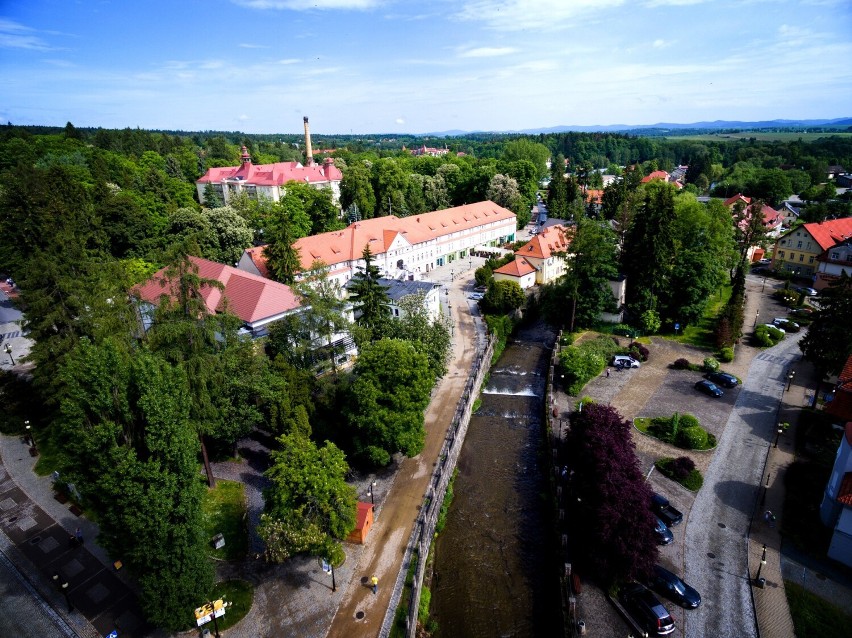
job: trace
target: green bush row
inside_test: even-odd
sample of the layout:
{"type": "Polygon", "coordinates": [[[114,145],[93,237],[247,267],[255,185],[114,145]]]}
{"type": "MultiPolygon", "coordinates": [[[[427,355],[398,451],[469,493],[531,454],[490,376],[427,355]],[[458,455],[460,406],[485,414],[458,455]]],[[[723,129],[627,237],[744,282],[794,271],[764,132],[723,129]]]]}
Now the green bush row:
{"type": "Polygon", "coordinates": [[[706,431],[699,423],[697,418],[692,415],[676,413],[670,417],[659,417],[652,419],[647,429],[647,433],[667,443],[674,445],[683,449],[702,450],[712,449],[716,444],[716,439],[714,435],[706,431]]]}
{"type": "Polygon", "coordinates": [[[655,466],[664,476],[679,483],[691,491],[696,492],[703,486],[703,476],[699,470],[693,469],[687,473],[685,477],[676,476],[675,472],[672,469],[675,459],[671,457],[665,457],[656,461],[655,466]]]}
{"type": "Polygon", "coordinates": [[[563,374],[567,392],[573,396],[578,396],[582,389],[589,380],[602,373],[609,359],[621,349],[618,344],[611,336],[600,336],[595,339],[583,342],[578,345],[572,345],[563,349],[559,355],[561,375],[563,374]]]}

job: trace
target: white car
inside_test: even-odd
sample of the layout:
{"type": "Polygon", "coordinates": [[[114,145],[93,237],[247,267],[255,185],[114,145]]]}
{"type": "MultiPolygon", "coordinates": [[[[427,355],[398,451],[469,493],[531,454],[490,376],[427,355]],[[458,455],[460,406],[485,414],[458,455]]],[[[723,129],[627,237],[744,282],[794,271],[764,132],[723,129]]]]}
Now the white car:
{"type": "Polygon", "coordinates": [[[478,292],[473,292],[468,295],[468,299],[478,301],[483,299],[484,295],[484,293],[478,292]]]}
{"type": "Polygon", "coordinates": [[[769,328],[773,328],[781,332],[782,333],[786,334],[786,331],[782,328],[777,325],[770,323],[763,324],[769,328]]]}
{"type": "Polygon", "coordinates": [[[613,357],[612,365],[615,367],[626,368],[640,368],[640,362],[627,355],[617,355],[613,357]]]}

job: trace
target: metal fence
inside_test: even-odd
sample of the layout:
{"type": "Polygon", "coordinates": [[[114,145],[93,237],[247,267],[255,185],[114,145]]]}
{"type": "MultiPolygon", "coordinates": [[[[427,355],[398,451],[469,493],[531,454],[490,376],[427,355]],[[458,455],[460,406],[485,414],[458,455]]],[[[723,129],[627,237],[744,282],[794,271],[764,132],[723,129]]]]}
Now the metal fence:
{"type": "Polygon", "coordinates": [[[490,360],[494,350],[496,339],[493,335],[489,338],[485,349],[474,362],[445,440],[428,488],[424,497],[424,502],[407,543],[401,567],[397,576],[390,602],[379,634],[381,638],[386,638],[390,635],[396,612],[402,596],[407,575],[416,549],[416,560],[407,618],[407,636],[414,637],[416,633],[418,609],[427,558],[442,503],[459,456],[470,420],[473,404],[478,394],[478,389],[490,367],[490,360]]]}

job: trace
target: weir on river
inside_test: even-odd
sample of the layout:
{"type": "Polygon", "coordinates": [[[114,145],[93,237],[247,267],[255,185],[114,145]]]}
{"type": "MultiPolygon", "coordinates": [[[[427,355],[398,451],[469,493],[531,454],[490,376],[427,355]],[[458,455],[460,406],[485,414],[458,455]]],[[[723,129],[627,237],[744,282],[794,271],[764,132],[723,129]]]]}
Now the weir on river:
{"type": "Polygon", "coordinates": [[[431,613],[438,622],[440,636],[480,638],[540,636],[550,635],[562,623],[558,580],[546,467],[542,454],[545,383],[553,336],[539,325],[516,335],[491,371],[490,378],[481,395],[482,405],[472,418],[458,464],[459,473],[454,486],[454,497],[444,529],[436,541],[431,606],[431,613]]]}

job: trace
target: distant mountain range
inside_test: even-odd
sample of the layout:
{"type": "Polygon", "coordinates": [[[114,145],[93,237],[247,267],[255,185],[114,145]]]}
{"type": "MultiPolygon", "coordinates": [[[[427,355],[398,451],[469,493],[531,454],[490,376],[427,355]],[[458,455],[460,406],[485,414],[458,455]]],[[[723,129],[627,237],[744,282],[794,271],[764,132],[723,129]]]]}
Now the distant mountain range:
{"type": "MultiPolygon", "coordinates": [[[[621,124],[582,126],[574,125],[565,125],[543,128],[501,131],[488,131],[488,133],[540,134],[570,132],[633,132],[691,130],[752,130],[786,128],[835,127],[852,127],[852,117],[831,119],[788,120],[783,119],[764,121],[730,121],[722,120],[687,123],[667,123],[663,122],[649,125],[629,125],[621,124]]],[[[425,136],[450,137],[478,133],[486,133],[486,131],[472,131],[450,130],[423,134],[425,136]]]]}

